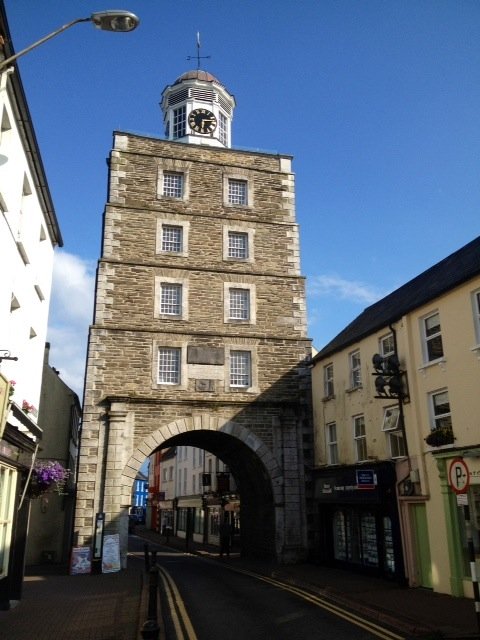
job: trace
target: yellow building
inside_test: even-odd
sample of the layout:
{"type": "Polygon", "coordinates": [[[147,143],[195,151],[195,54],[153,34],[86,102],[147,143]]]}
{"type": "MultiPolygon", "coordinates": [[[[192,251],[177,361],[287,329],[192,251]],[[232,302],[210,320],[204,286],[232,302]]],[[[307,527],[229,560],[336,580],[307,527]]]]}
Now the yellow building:
{"type": "Polygon", "coordinates": [[[473,547],[478,567],[480,555],[480,237],[365,310],[313,358],[312,378],[315,433],[315,466],[316,554],[319,561],[357,569],[458,596],[473,596],[470,568],[473,547]],[[467,542],[468,517],[472,532],[472,545],[467,542]]]}

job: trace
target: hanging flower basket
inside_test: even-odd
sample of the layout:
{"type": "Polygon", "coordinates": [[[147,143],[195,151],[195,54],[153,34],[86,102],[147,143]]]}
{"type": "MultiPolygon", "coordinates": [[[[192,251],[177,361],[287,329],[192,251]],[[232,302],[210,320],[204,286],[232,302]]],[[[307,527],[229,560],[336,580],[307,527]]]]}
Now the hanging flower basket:
{"type": "Polygon", "coordinates": [[[29,496],[34,499],[47,493],[52,493],[56,492],[60,495],[66,495],[65,488],[65,484],[70,472],[69,470],[64,468],[59,462],[51,460],[45,461],[37,462],[33,468],[29,486],[29,496]]]}
{"type": "Polygon", "coordinates": [[[437,447],[446,445],[453,444],[455,439],[453,433],[452,427],[439,427],[439,428],[432,430],[430,434],[425,438],[427,444],[433,447],[437,447]]]}

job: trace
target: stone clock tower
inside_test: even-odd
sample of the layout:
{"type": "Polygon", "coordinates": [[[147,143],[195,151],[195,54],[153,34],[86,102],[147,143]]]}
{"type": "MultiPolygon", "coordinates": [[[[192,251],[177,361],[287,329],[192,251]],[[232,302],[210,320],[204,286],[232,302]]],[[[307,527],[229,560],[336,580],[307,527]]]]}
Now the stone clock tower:
{"type": "MultiPolygon", "coordinates": [[[[222,83],[209,73],[198,69],[183,74],[163,91],[161,104],[164,116],[165,139],[146,137],[116,130],[109,161],[108,196],[104,214],[102,253],[98,264],[94,322],[90,329],[75,524],[77,545],[92,545],[94,559],[101,556],[101,533],[119,533],[123,565],[126,561],[129,510],[133,480],[146,457],[158,449],[188,445],[208,450],[227,464],[240,496],[242,553],[276,557],[280,561],[290,562],[305,558],[307,547],[305,492],[305,466],[311,463],[310,381],[308,365],[312,346],[306,335],[305,283],[300,271],[299,234],[295,216],[294,178],[291,156],[232,149],[231,129],[235,100],[222,83]]],[[[206,516],[192,501],[188,516],[193,525],[206,516]]],[[[178,513],[175,522],[181,522],[185,515],[178,513]]]]}

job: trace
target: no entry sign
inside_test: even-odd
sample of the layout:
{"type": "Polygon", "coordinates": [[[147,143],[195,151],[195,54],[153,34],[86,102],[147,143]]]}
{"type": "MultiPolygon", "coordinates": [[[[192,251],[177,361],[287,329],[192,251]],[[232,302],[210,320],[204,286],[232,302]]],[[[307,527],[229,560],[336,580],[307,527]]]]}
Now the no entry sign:
{"type": "Polygon", "coordinates": [[[470,475],[469,470],[463,458],[455,458],[450,463],[448,471],[448,477],[449,483],[453,490],[457,494],[463,494],[467,492],[470,484],[470,475]]]}

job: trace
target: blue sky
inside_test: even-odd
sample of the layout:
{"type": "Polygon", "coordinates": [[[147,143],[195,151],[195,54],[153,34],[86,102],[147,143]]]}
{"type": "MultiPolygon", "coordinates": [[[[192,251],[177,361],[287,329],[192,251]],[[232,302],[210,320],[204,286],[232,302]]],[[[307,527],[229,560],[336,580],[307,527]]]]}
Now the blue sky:
{"type": "Polygon", "coordinates": [[[164,87],[197,63],[186,58],[196,53],[196,32],[201,34],[202,54],[212,56],[201,65],[219,78],[237,98],[233,129],[233,146],[294,155],[297,196],[297,217],[301,231],[302,271],[307,278],[309,335],[319,349],[370,304],[478,236],[480,225],[480,2],[476,0],[162,0],[127,0],[92,4],[84,0],[5,0],[14,45],[17,51],[73,19],[96,11],[120,7],[137,13],[142,25],[129,35],[100,32],[87,23],[76,26],[22,58],[19,65],[65,245],[57,255],[49,335],[52,344],[51,361],[68,384],[81,391],[87,330],[91,318],[94,272],[100,250],[102,214],[106,198],[107,158],[115,129],[163,137],[159,100],[164,87]]]}

